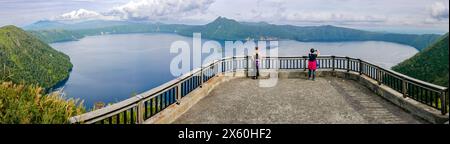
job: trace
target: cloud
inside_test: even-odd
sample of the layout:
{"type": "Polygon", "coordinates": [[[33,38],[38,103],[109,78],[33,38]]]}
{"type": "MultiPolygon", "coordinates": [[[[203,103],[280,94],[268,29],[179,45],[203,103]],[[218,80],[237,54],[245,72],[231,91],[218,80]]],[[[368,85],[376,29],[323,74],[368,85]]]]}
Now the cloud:
{"type": "Polygon", "coordinates": [[[54,18],[54,20],[63,21],[72,21],[91,20],[95,19],[108,20],[122,20],[145,21],[152,20],[159,21],[176,20],[189,19],[206,15],[206,11],[209,7],[209,6],[215,2],[215,0],[133,0],[123,5],[115,7],[106,12],[101,13],[84,9],[80,9],[72,11],[68,13],[63,14],[54,18]]]}
{"type": "Polygon", "coordinates": [[[366,22],[384,22],[387,18],[383,16],[371,15],[362,15],[349,13],[337,12],[290,12],[282,14],[282,18],[289,21],[306,22],[315,22],[319,23],[324,22],[333,22],[348,23],[359,22],[357,23],[366,22]]]}
{"type": "Polygon", "coordinates": [[[446,4],[443,2],[436,2],[430,6],[430,14],[433,19],[440,20],[448,20],[449,18],[449,11],[448,4],[446,4]]]}
{"type": "Polygon", "coordinates": [[[100,19],[105,20],[110,20],[114,19],[114,17],[108,16],[106,16],[102,14],[97,12],[84,9],[79,9],[61,15],[54,18],[53,19],[53,20],[62,21],[70,21],[87,20],[96,20],[100,19]]]}
{"type": "Polygon", "coordinates": [[[159,20],[178,19],[182,18],[186,16],[190,16],[205,13],[209,6],[215,2],[215,0],[135,0],[121,6],[115,7],[109,12],[105,15],[115,16],[125,20],[159,20]]]}
{"type": "Polygon", "coordinates": [[[239,14],[237,17],[246,21],[265,21],[275,23],[306,25],[316,24],[323,25],[329,24],[334,25],[338,24],[341,25],[348,25],[371,24],[380,24],[387,21],[389,19],[385,15],[379,14],[358,13],[353,9],[348,9],[346,10],[334,8],[330,9],[327,5],[314,6],[320,4],[320,2],[312,1],[297,1],[275,0],[257,0],[255,7],[251,8],[250,13],[239,14]],[[318,7],[314,9],[310,7],[318,7]]]}

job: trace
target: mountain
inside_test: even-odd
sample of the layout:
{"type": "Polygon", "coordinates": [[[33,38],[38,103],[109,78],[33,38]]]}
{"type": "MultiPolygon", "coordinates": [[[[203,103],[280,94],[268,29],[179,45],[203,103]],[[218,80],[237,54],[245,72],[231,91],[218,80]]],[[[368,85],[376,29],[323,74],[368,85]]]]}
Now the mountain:
{"type": "Polygon", "coordinates": [[[56,29],[73,30],[88,29],[92,29],[108,27],[114,26],[127,25],[134,24],[133,22],[121,21],[116,21],[96,20],[77,22],[64,22],[66,23],[56,21],[42,20],[26,26],[22,28],[28,31],[49,30],[56,29]]]}
{"type": "Polygon", "coordinates": [[[49,45],[23,30],[14,26],[5,26],[0,28],[0,81],[11,81],[17,84],[36,84],[45,88],[49,88],[61,81],[67,78],[72,67],[72,65],[68,56],[51,48],[49,45]]]}
{"type": "Polygon", "coordinates": [[[23,29],[28,30],[40,30],[57,29],[63,29],[68,27],[68,25],[66,24],[55,21],[45,20],[40,20],[42,21],[38,21],[30,25],[23,27],[23,29]]]}
{"type": "MultiPolygon", "coordinates": [[[[205,25],[181,25],[173,24],[151,23],[134,22],[112,21],[88,21],[79,23],[65,24],[64,28],[57,22],[49,24],[51,22],[45,22],[48,24],[43,24],[39,22],[26,27],[29,31],[48,29],[62,29],[70,31],[72,33],[84,36],[91,35],[113,34],[134,33],[162,32],[178,34],[191,37],[194,32],[198,32],[202,33],[202,37],[217,40],[245,40],[250,39],[261,40],[295,40],[305,42],[331,42],[354,41],[381,41],[392,42],[411,46],[421,50],[427,47],[440,37],[440,35],[430,34],[419,35],[409,34],[402,34],[375,32],[339,27],[329,25],[321,26],[305,26],[279,25],[270,24],[265,22],[241,22],[223,17],[219,17],[212,22],[205,25]]],[[[43,40],[53,42],[51,38],[42,37],[43,40]]]]}
{"type": "Polygon", "coordinates": [[[192,26],[182,30],[178,33],[185,36],[192,36],[192,32],[201,32],[203,37],[219,40],[230,40],[261,39],[284,39],[295,40],[305,42],[331,42],[354,41],[382,41],[398,43],[408,45],[414,47],[419,50],[421,50],[426,47],[440,37],[439,35],[430,34],[426,35],[400,34],[388,33],[372,32],[333,26],[329,25],[321,26],[306,26],[304,27],[288,25],[276,25],[265,23],[243,23],[230,19],[220,17],[208,24],[200,26],[192,26]]]}
{"type": "Polygon", "coordinates": [[[435,84],[448,87],[449,85],[449,38],[447,33],[435,43],[429,47],[420,52],[414,56],[397,65],[392,68],[393,70],[407,75],[415,78],[435,84]]]}
{"type": "Polygon", "coordinates": [[[78,33],[66,30],[58,29],[52,29],[48,30],[44,30],[28,31],[31,34],[41,40],[47,43],[59,42],[70,41],[74,41],[83,38],[84,36],[78,33]]]}
{"type": "Polygon", "coordinates": [[[64,22],[64,23],[56,21],[39,21],[24,27],[22,28],[28,31],[49,30],[57,29],[58,30],[65,30],[72,31],[76,30],[97,29],[106,28],[118,26],[125,26],[142,25],[151,24],[153,23],[143,22],[122,21],[118,21],[98,20],[88,20],[90,21],[72,22],[64,22]]]}
{"type": "Polygon", "coordinates": [[[80,39],[86,36],[90,36],[110,34],[116,34],[139,33],[152,33],[156,32],[169,33],[176,33],[178,29],[182,29],[189,26],[185,25],[156,23],[144,22],[118,21],[92,20],[90,21],[79,22],[69,23],[65,23],[46,21],[40,21],[24,27],[30,33],[42,40],[48,43],[60,42],[67,41],[72,41],[80,39]]]}

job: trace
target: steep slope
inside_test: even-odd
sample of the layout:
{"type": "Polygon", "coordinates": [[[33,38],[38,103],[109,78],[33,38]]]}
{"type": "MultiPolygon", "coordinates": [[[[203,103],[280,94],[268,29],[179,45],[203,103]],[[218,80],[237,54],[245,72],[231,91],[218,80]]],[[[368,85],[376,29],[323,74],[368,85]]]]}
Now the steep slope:
{"type": "Polygon", "coordinates": [[[396,71],[418,79],[439,85],[449,87],[448,79],[449,81],[449,42],[448,33],[439,40],[431,46],[425,49],[417,54],[411,58],[403,62],[392,68],[392,69],[396,71]]]}
{"type": "Polygon", "coordinates": [[[72,65],[68,56],[55,50],[45,43],[21,29],[14,26],[6,26],[0,28],[0,81],[11,81],[15,83],[26,84],[37,84],[45,88],[49,88],[53,86],[57,83],[67,78],[72,67],[72,65]]]}

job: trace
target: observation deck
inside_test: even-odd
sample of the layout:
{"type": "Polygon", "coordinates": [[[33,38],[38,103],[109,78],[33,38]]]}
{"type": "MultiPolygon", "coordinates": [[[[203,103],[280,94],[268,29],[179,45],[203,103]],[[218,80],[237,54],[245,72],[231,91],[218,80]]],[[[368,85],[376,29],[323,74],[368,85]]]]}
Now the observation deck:
{"type": "Polygon", "coordinates": [[[101,109],[70,118],[71,123],[92,124],[122,124],[199,123],[245,123],[307,124],[362,123],[443,123],[448,122],[449,117],[448,88],[427,83],[375,65],[360,59],[335,56],[321,56],[317,58],[319,64],[316,81],[307,80],[307,57],[266,57],[262,58],[259,66],[261,75],[260,79],[250,79],[255,73],[255,63],[251,56],[229,57],[211,62],[180,77],[139,95],[101,109]]]}

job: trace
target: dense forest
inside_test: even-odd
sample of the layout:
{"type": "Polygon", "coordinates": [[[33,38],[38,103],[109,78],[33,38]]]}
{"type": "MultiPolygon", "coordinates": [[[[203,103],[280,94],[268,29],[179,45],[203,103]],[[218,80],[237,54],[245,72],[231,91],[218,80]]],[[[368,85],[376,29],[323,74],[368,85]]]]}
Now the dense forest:
{"type": "Polygon", "coordinates": [[[403,62],[392,68],[392,69],[396,71],[418,79],[429,82],[435,84],[447,87],[449,86],[449,42],[448,33],[435,43],[429,47],[420,52],[411,58],[403,62]]]}
{"type": "Polygon", "coordinates": [[[51,34],[65,34],[58,37],[60,37],[76,40],[83,36],[110,34],[139,33],[149,33],[154,32],[173,33],[185,36],[191,37],[194,32],[201,32],[203,38],[218,40],[239,40],[254,39],[258,40],[263,39],[286,40],[284,39],[295,40],[305,42],[323,42],[358,41],[382,41],[391,42],[408,45],[414,47],[420,51],[437,40],[441,36],[433,34],[426,34],[422,35],[373,32],[327,25],[325,26],[303,26],[281,25],[276,25],[263,22],[256,23],[246,22],[240,22],[222,17],[220,17],[212,22],[205,25],[183,25],[173,24],[151,23],[145,23],[118,21],[89,21],[72,24],[66,24],[53,21],[39,21],[24,28],[30,31],[46,42],[59,42],[51,34]],[[48,30],[66,31],[66,33],[49,33],[48,30]]]}
{"type": "Polygon", "coordinates": [[[49,45],[19,28],[12,26],[5,26],[0,28],[0,82],[5,81],[10,81],[19,84],[35,84],[45,88],[49,88],[61,81],[68,78],[72,65],[68,56],[51,48],[49,45]]]}
{"type": "Polygon", "coordinates": [[[68,56],[53,49],[45,43],[34,37],[28,33],[14,26],[6,26],[0,28],[0,116],[0,124],[56,124],[69,123],[68,118],[77,115],[82,114],[85,110],[80,101],[72,99],[67,100],[54,93],[50,94],[46,94],[46,89],[67,78],[72,67],[68,56]]]}

